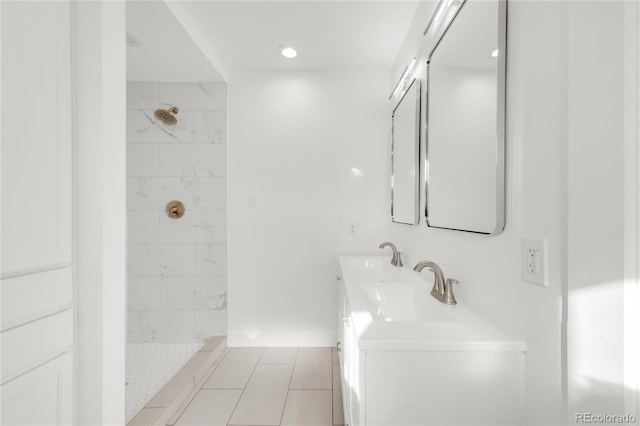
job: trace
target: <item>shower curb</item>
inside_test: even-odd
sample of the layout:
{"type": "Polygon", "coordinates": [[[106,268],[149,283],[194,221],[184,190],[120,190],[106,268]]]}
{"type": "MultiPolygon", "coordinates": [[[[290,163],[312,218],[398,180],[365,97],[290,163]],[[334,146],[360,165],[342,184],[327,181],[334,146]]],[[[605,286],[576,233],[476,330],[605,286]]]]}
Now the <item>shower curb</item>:
{"type": "Polygon", "coordinates": [[[202,387],[218,364],[227,352],[226,337],[222,336],[210,337],[203,346],[156,394],[130,421],[126,426],[141,426],[174,425],[184,410],[202,387]]]}

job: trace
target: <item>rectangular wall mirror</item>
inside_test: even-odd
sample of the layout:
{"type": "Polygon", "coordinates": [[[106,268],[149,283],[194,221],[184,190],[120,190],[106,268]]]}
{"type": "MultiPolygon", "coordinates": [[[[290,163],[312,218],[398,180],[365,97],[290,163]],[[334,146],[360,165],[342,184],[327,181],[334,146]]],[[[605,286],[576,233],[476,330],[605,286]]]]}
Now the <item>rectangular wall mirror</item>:
{"type": "Polygon", "coordinates": [[[419,163],[421,87],[420,82],[414,79],[411,83],[392,113],[392,139],[391,204],[392,222],[415,225],[419,220],[419,163]]]}
{"type": "Polygon", "coordinates": [[[467,0],[461,4],[456,15],[429,56],[427,69],[426,212],[427,226],[487,234],[497,234],[503,230],[505,221],[505,199],[504,192],[505,162],[504,158],[505,140],[506,13],[506,0],[467,0]]]}

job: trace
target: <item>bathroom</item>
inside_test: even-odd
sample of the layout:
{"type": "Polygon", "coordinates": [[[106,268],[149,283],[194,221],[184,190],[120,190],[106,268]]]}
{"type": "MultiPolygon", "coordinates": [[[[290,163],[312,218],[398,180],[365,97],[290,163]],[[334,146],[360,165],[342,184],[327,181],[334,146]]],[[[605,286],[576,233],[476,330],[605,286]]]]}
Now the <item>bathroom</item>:
{"type": "MultiPolygon", "coordinates": [[[[436,36],[422,34],[439,10],[459,3],[421,0],[394,2],[221,1],[79,2],[1,2],[2,101],[0,126],[2,133],[2,424],[127,424],[128,344],[188,345],[174,372],[212,337],[209,357],[238,348],[326,348],[332,355],[339,340],[340,256],[391,257],[391,250],[377,247],[388,240],[402,252],[403,270],[430,259],[460,283],[453,288],[459,306],[512,333],[526,345],[521,372],[524,400],[516,424],[549,425],[586,423],[584,414],[639,417],[638,374],[640,221],[639,192],[640,6],[637,1],[507,1],[504,166],[504,229],[491,235],[426,226],[425,135],[420,135],[415,225],[391,221],[391,117],[408,80],[422,83],[420,125],[425,126],[427,61],[436,36]],[[523,277],[523,240],[543,241],[546,285],[533,284],[523,277]],[[155,110],[177,107],[177,126],[150,125],[155,110]],[[172,220],[164,209],[173,199],[185,203],[185,216],[172,220]],[[296,58],[284,58],[278,48],[289,45],[299,50],[296,58]],[[171,178],[180,183],[175,193],[163,194],[171,178]],[[159,272],[158,259],[174,273],[159,272]],[[191,250],[187,259],[175,247],[191,250]]],[[[434,277],[426,268],[419,275],[429,289],[434,277]]]]}

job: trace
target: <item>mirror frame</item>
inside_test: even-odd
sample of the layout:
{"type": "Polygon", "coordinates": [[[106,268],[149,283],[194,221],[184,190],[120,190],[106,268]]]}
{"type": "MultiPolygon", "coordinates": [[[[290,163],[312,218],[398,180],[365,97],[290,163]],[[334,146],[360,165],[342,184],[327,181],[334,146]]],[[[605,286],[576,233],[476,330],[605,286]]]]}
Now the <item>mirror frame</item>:
{"type": "Polygon", "coordinates": [[[498,55],[497,95],[496,148],[496,224],[492,232],[484,232],[467,229],[460,229],[433,225],[429,221],[429,109],[430,62],[435,51],[455,20],[458,14],[464,7],[468,0],[462,0],[451,20],[446,26],[438,37],[436,43],[428,55],[426,67],[425,133],[425,219],[428,227],[453,230],[488,235],[495,235],[501,233],[505,228],[506,205],[505,201],[506,197],[505,175],[506,165],[505,157],[506,135],[506,71],[507,49],[507,0],[498,0],[498,50],[505,53],[498,55]]]}
{"type": "Polygon", "coordinates": [[[421,119],[422,113],[421,109],[422,103],[422,91],[421,82],[414,78],[397,103],[392,112],[391,141],[391,214],[392,222],[401,224],[416,225],[419,223],[420,215],[420,164],[421,126],[421,119]],[[394,128],[396,111],[408,94],[415,91],[416,95],[416,103],[415,110],[416,118],[414,163],[415,171],[414,193],[415,201],[415,209],[413,222],[408,222],[396,221],[394,214],[394,210],[395,164],[394,159],[395,139],[394,128]],[[416,87],[412,90],[415,83],[416,87]]]}

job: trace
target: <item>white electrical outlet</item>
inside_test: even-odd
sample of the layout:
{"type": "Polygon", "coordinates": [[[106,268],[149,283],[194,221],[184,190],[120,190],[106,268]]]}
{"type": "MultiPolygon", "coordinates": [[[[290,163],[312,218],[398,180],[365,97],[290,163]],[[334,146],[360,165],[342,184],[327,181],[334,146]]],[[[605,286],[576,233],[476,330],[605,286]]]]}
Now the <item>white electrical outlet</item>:
{"type": "Polygon", "coordinates": [[[356,226],[355,222],[349,222],[347,232],[349,236],[351,236],[355,235],[356,231],[356,226]]]}
{"type": "Polygon", "coordinates": [[[528,273],[535,274],[539,274],[540,270],[539,266],[539,262],[540,250],[529,247],[528,246],[526,255],[527,259],[526,269],[528,273]]]}
{"type": "Polygon", "coordinates": [[[530,282],[543,286],[548,287],[547,243],[547,239],[531,239],[525,238],[523,241],[523,245],[522,249],[523,253],[523,257],[522,261],[523,267],[523,279],[530,282]]]}

